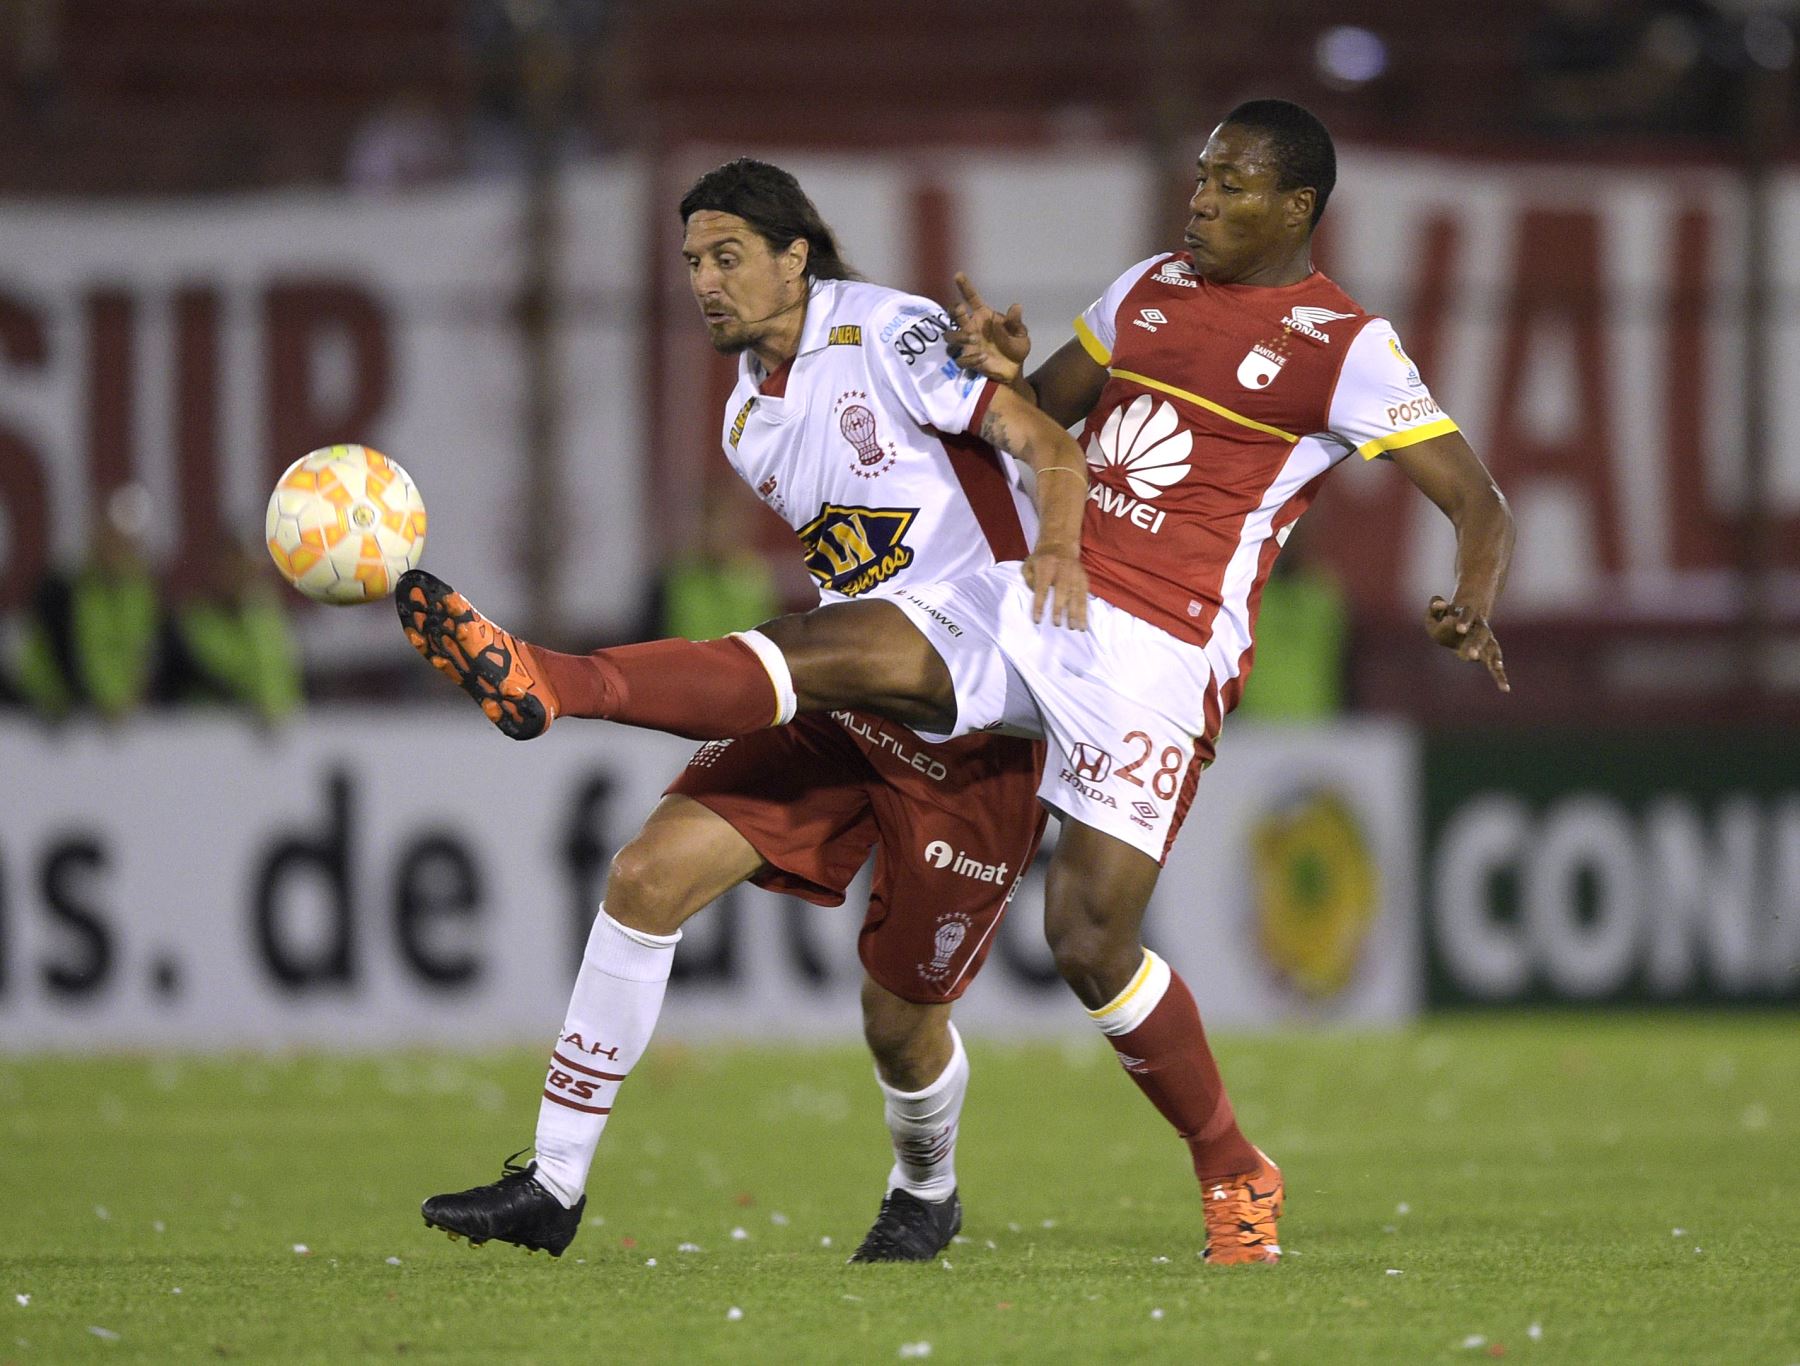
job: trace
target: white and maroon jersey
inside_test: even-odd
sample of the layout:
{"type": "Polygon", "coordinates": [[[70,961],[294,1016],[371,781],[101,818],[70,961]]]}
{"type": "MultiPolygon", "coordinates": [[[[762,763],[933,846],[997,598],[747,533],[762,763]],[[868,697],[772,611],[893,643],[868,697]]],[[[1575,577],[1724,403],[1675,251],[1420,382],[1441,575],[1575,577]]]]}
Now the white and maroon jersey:
{"type": "Polygon", "coordinates": [[[723,447],[729,462],[767,504],[794,526],[823,601],[842,601],[888,585],[953,578],[1003,560],[1024,558],[1036,533],[1035,510],[1014,479],[1012,461],[975,436],[995,388],[991,382],[964,374],[949,357],[945,339],[952,326],[938,304],[866,282],[822,281],[812,284],[798,353],[789,364],[769,375],[750,351],[740,356],[738,381],[724,414],[723,447]]]}
{"type": "Polygon", "coordinates": [[[1074,325],[1083,347],[1110,375],[1082,432],[1091,475],[1082,542],[1091,591],[1176,637],[1205,648],[1220,686],[1223,712],[1234,706],[1251,663],[1253,626],[1262,586],[1281,545],[1331,469],[1353,453],[1368,459],[1457,429],[1436,404],[1387,321],[1369,314],[1321,272],[1285,288],[1219,284],[1200,278],[1186,254],[1161,254],[1123,273],[1074,325]]]}

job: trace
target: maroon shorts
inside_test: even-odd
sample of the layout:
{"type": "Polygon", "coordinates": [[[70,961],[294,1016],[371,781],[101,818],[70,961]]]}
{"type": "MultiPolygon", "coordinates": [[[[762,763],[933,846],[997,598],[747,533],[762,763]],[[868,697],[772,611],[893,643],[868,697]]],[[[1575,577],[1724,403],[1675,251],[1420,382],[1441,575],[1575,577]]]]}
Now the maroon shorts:
{"type": "Polygon", "coordinates": [[[931,745],[896,723],[858,712],[803,715],[792,724],[702,746],[667,791],[697,801],[732,824],[767,861],[754,884],[824,905],[837,906],[873,847],[876,853],[869,904],[859,938],[859,956],[870,976],[891,993],[918,1004],[942,1003],[958,998],[978,971],[1019,878],[1030,865],[1045,826],[1045,813],[1035,797],[1045,756],[1042,743],[985,733],[931,745]]]}

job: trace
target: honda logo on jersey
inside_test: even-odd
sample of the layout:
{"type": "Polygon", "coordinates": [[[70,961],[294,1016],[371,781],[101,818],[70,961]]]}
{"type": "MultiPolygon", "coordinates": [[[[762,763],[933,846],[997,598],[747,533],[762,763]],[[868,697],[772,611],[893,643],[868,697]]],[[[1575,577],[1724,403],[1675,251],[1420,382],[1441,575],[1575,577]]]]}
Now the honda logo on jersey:
{"type": "Polygon", "coordinates": [[[1326,324],[1355,317],[1353,313],[1336,312],[1322,307],[1301,305],[1293,308],[1281,324],[1284,328],[1301,333],[1316,341],[1328,343],[1331,337],[1322,330],[1326,324]]]}
{"type": "Polygon", "coordinates": [[[1112,760],[1109,753],[1097,747],[1084,742],[1077,742],[1072,755],[1074,770],[1078,776],[1092,782],[1103,782],[1109,776],[1112,760]]]}
{"type": "Polygon", "coordinates": [[[1172,259],[1162,264],[1152,278],[1155,283],[1190,289],[1197,289],[1198,285],[1193,267],[1178,259],[1172,259]]]}

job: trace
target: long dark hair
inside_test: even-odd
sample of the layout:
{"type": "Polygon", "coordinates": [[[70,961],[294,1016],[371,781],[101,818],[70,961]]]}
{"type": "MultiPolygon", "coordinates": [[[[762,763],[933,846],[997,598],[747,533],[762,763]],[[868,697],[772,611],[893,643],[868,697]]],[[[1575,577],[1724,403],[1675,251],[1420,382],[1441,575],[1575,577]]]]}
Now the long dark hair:
{"type": "Polygon", "coordinates": [[[738,158],[704,174],[680,200],[679,211],[683,223],[698,210],[728,213],[744,219],[775,253],[786,250],[796,239],[804,239],[809,246],[806,275],[818,280],[862,278],[842,257],[834,234],[792,174],[771,164],[748,158],[738,158]]]}

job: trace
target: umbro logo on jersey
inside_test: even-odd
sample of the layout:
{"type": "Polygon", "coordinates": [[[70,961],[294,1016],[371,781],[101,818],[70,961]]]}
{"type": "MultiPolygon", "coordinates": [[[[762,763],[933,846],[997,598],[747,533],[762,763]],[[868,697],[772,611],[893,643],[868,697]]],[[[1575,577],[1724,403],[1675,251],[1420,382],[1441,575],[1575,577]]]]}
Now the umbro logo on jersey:
{"type": "Polygon", "coordinates": [[[1150,332],[1155,333],[1160,326],[1167,324],[1168,318],[1162,311],[1152,308],[1141,309],[1139,318],[1133,320],[1134,325],[1141,327],[1150,332]]]}
{"type": "Polygon", "coordinates": [[[1331,338],[1322,328],[1329,323],[1354,317],[1353,313],[1336,312],[1322,307],[1302,305],[1293,308],[1287,317],[1282,320],[1282,326],[1290,330],[1299,332],[1317,341],[1327,343],[1331,338]]]}

